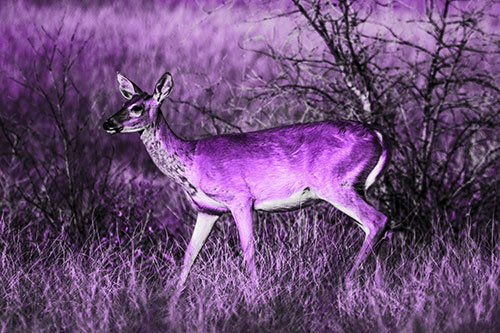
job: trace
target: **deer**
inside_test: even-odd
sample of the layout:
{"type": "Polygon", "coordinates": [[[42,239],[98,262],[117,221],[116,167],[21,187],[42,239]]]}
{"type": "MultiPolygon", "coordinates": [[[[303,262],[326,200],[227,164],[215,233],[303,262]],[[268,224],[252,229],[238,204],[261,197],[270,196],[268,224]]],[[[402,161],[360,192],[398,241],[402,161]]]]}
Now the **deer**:
{"type": "Polygon", "coordinates": [[[103,127],[109,134],[137,132],[152,160],[162,173],[181,186],[197,213],[196,223],[185,253],[177,287],[183,289],[191,268],[218,218],[226,212],[232,213],[238,232],[247,273],[253,281],[257,279],[252,215],[257,211],[278,212],[297,210],[319,201],[325,201],[352,218],[365,234],[364,240],[348,276],[352,276],[383,237],[388,227],[388,218],[366,201],[366,192],[381,175],[389,163],[391,149],[387,138],[380,131],[360,122],[350,121],[325,121],[296,124],[250,132],[216,135],[194,140],[185,140],[176,135],[169,126],[161,110],[162,104],[171,93],[174,86],[172,75],[165,71],[156,84],[152,95],[142,91],[136,84],[118,72],[117,77],[121,94],[127,100],[118,112],[104,122],[103,127]]]}

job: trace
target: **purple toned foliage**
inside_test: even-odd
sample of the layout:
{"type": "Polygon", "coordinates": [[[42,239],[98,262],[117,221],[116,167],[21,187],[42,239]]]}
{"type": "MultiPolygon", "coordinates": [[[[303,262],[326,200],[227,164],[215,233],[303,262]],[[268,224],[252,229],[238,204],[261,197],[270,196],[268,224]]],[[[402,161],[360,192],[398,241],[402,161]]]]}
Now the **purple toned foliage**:
{"type": "MultiPolygon", "coordinates": [[[[500,306],[500,240],[498,232],[500,147],[500,5],[495,1],[362,1],[295,0],[291,1],[22,1],[3,1],[0,5],[0,100],[0,331],[340,331],[498,331],[500,306]],[[350,218],[325,203],[278,214],[265,212],[289,203],[265,200],[274,195],[295,192],[310,200],[318,182],[341,185],[332,195],[363,193],[366,181],[381,152],[374,130],[384,134],[383,143],[392,142],[392,160],[380,179],[369,191],[394,229],[390,247],[383,244],[377,261],[368,260],[352,279],[344,279],[364,241],[350,218]],[[143,137],[148,149],[137,135],[109,136],[102,130],[102,121],[123,103],[116,91],[115,72],[125,72],[144,88],[168,68],[177,84],[163,107],[165,120],[187,144],[176,157],[166,153],[152,135],[143,137]],[[221,214],[190,273],[184,294],[173,304],[180,265],[199,209],[196,240],[203,238],[231,198],[240,193],[252,198],[262,198],[259,211],[253,215],[254,259],[259,285],[255,286],[240,265],[252,257],[237,250],[241,238],[230,213],[221,214]],[[348,191],[332,175],[349,172],[360,175],[356,192],[348,191]],[[339,160],[330,158],[345,147],[346,137],[357,144],[339,160]],[[320,166],[336,172],[307,179],[320,166]],[[164,172],[175,175],[177,183],[164,176],[151,160],[148,150],[164,172]],[[243,186],[237,178],[251,180],[251,186],[243,186]],[[367,167],[359,174],[358,165],[367,167]]],[[[135,126],[137,119],[125,114],[118,122],[135,126]]],[[[249,210],[236,213],[251,222],[249,210]]],[[[127,101],[131,107],[141,96],[127,101]]]]}

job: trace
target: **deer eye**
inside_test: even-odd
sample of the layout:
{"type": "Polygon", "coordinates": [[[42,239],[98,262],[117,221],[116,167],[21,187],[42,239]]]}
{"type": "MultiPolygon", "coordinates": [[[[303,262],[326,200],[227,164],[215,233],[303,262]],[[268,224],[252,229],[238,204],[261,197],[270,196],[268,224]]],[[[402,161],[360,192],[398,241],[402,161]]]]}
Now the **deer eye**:
{"type": "Polygon", "coordinates": [[[143,107],[142,105],[134,105],[131,109],[131,115],[134,116],[138,116],[142,113],[143,107]]]}

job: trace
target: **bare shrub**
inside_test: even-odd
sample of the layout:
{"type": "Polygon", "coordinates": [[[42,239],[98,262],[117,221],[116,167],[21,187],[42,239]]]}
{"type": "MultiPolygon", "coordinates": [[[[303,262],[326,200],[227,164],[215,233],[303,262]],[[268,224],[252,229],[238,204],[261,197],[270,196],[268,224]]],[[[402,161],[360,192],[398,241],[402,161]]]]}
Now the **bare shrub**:
{"type": "MultiPolygon", "coordinates": [[[[3,183],[1,203],[3,211],[9,218],[10,230],[21,231],[26,244],[45,244],[48,240],[56,238],[64,240],[76,247],[83,245],[92,233],[101,241],[121,245],[134,231],[157,227],[151,223],[151,212],[154,201],[143,203],[144,191],[157,192],[158,188],[142,189],[132,181],[128,183],[120,179],[124,166],[112,165],[113,150],[102,144],[91,125],[90,101],[85,92],[79,90],[71,73],[92,36],[82,39],[77,26],[70,32],[65,25],[64,15],[56,29],[52,31],[40,26],[36,38],[28,38],[32,53],[29,57],[33,60],[24,68],[20,68],[18,76],[8,78],[23,88],[14,103],[6,103],[8,110],[0,115],[0,134],[2,138],[2,163],[7,167],[2,170],[3,183]]],[[[158,232],[158,237],[165,236],[158,232]]]]}
{"type": "Polygon", "coordinates": [[[369,6],[363,1],[306,1],[294,0],[294,6],[266,19],[280,20],[284,17],[295,21],[295,26],[281,45],[260,40],[261,46],[256,46],[255,40],[243,45],[275,61],[277,68],[273,73],[255,73],[245,89],[251,92],[248,98],[257,118],[263,119],[276,117],[276,110],[287,110],[278,121],[346,118],[367,122],[379,127],[392,138],[394,149],[392,163],[382,182],[380,190],[385,202],[385,208],[398,225],[414,229],[429,229],[429,221],[436,218],[447,222],[449,227],[459,227],[464,218],[472,214],[486,222],[498,208],[498,177],[494,177],[499,166],[500,148],[499,42],[498,36],[487,24],[491,14],[487,2],[478,2],[473,5],[451,0],[429,3],[420,11],[411,8],[406,12],[400,8],[402,20],[392,24],[385,23],[391,12],[383,3],[375,2],[369,6]]]}

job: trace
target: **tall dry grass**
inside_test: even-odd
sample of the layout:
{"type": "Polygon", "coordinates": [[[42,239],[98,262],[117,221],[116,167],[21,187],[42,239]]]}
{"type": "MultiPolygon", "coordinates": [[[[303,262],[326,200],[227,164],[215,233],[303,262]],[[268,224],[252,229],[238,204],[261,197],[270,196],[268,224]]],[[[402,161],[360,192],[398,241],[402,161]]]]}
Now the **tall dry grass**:
{"type": "Polygon", "coordinates": [[[447,331],[452,332],[473,331],[492,332],[499,328],[500,295],[499,280],[500,266],[498,246],[492,253],[484,253],[481,242],[466,234],[460,240],[443,238],[426,246],[411,247],[396,241],[379,266],[372,262],[353,280],[343,280],[360,242],[360,232],[341,216],[324,205],[317,209],[308,209],[296,214],[260,216],[260,229],[257,233],[257,261],[259,284],[256,288],[244,272],[242,258],[237,253],[238,238],[231,220],[226,217],[214,230],[191,273],[185,290],[173,311],[169,312],[180,260],[173,260],[176,253],[161,243],[142,252],[138,243],[143,234],[138,230],[121,248],[91,237],[85,250],[75,251],[60,241],[52,241],[24,253],[18,236],[4,229],[1,243],[0,266],[2,273],[0,296],[2,332],[23,331],[84,331],[88,332],[123,331],[165,332],[170,331],[330,331],[341,332],[364,331],[447,331]]]}

